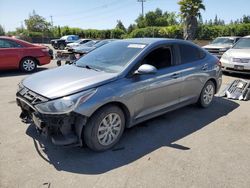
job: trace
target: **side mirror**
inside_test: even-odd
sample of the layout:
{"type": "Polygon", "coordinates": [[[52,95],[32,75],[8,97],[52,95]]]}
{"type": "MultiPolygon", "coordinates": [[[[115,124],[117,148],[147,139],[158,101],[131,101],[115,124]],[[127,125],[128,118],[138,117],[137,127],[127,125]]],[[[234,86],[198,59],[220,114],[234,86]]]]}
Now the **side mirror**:
{"type": "Polygon", "coordinates": [[[144,64],[142,65],[137,69],[139,70],[136,70],[134,74],[154,74],[158,71],[157,70],[154,66],[148,64],[144,64]]]}

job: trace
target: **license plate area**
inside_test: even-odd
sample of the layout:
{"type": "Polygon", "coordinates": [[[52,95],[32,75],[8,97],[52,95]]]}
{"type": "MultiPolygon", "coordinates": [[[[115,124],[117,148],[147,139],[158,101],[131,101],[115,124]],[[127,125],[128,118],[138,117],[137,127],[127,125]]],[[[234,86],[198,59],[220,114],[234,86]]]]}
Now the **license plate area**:
{"type": "Polygon", "coordinates": [[[235,64],[234,69],[239,70],[244,70],[244,66],[240,65],[236,65],[235,64]]]}

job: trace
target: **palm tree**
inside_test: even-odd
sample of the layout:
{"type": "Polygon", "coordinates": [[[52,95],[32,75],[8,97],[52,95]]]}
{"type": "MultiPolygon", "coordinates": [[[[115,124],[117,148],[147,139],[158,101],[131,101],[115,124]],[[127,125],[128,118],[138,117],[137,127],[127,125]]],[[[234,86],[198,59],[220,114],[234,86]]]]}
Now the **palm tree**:
{"type": "Polygon", "coordinates": [[[180,14],[184,22],[184,39],[187,40],[194,40],[196,35],[196,32],[198,27],[198,23],[197,18],[201,18],[201,15],[200,10],[205,10],[205,7],[202,0],[181,0],[177,3],[180,5],[180,14]]]}

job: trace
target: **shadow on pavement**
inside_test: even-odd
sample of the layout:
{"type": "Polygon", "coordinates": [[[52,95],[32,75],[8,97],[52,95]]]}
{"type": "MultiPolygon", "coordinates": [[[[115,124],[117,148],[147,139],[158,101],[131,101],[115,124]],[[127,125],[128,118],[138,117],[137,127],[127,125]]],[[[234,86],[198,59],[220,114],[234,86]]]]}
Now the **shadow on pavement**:
{"type": "Polygon", "coordinates": [[[39,72],[45,70],[49,69],[45,67],[37,67],[37,70],[34,72],[30,73],[26,73],[19,70],[10,70],[0,71],[0,77],[6,77],[15,76],[30,75],[33,73],[39,72]]]}
{"type": "Polygon", "coordinates": [[[91,151],[87,148],[83,148],[77,147],[73,148],[65,147],[59,147],[55,146],[48,140],[37,134],[34,126],[30,125],[25,133],[34,139],[34,143],[38,153],[43,159],[53,165],[57,170],[83,174],[100,174],[123,166],[133,162],[138,159],[162,147],[171,147],[185,152],[186,150],[193,149],[188,146],[177,145],[175,142],[199,130],[231,112],[239,106],[237,103],[226,99],[216,97],[213,103],[208,109],[202,109],[192,105],[177,110],[158,117],[126,130],[120,142],[115,147],[115,148],[108,151],[99,153],[91,151]]]}

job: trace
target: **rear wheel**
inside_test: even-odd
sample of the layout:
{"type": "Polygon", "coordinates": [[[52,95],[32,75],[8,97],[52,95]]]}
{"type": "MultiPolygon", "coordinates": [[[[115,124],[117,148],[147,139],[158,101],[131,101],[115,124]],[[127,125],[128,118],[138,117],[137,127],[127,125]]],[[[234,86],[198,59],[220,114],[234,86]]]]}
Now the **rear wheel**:
{"type": "Polygon", "coordinates": [[[20,65],[20,69],[24,72],[33,72],[35,71],[37,67],[37,63],[35,59],[31,58],[27,57],[29,58],[25,58],[21,61],[20,65]]]}
{"type": "Polygon", "coordinates": [[[84,140],[87,146],[91,149],[95,151],[103,151],[108,149],[114,146],[120,139],[123,133],[125,126],[125,119],[123,111],[118,107],[116,106],[110,105],[105,107],[104,107],[97,111],[90,119],[85,127],[83,137],[84,135],[84,140]]]}
{"type": "Polygon", "coordinates": [[[201,107],[205,108],[209,106],[212,102],[215,92],[215,86],[213,82],[209,80],[205,85],[203,88],[201,93],[200,96],[198,103],[201,107]]]}

